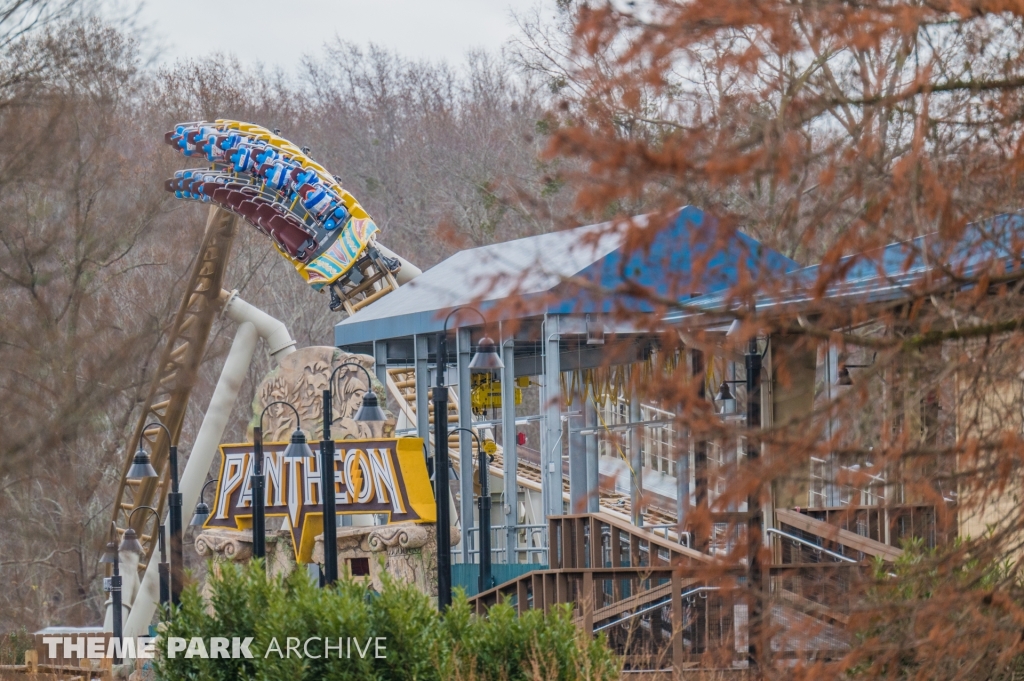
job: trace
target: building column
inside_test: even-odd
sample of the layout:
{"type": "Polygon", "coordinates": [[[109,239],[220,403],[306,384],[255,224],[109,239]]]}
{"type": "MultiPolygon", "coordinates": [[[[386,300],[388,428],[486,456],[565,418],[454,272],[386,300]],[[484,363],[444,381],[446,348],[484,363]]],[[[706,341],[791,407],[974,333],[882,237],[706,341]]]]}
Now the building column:
{"type": "Polygon", "coordinates": [[[428,457],[433,457],[433,452],[430,448],[429,405],[429,397],[430,383],[428,367],[428,337],[424,335],[415,335],[414,340],[414,359],[415,367],[417,436],[423,439],[428,457]]]}
{"type": "Polygon", "coordinates": [[[542,504],[545,520],[549,517],[563,515],[562,488],[562,437],[560,375],[560,340],[557,316],[547,316],[543,324],[544,370],[542,386],[542,412],[544,417],[541,423],[541,449],[540,456],[542,484],[542,504]]]}
{"type": "Polygon", "coordinates": [[[386,395],[387,377],[387,345],[386,341],[374,341],[373,348],[375,364],[374,365],[374,370],[377,378],[385,388],[386,395]]]}
{"type": "Polygon", "coordinates": [[[578,514],[587,512],[588,485],[588,464],[585,437],[581,432],[581,426],[584,422],[583,415],[583,401],[580,394],[576,393],[572,395],[572,404],[568,424],[569,444],[568,442],[569,462],[570,501],[570,513],[578,514]]]}
{"type": "Polygon", "coordinates": [[[599,454],[597,430],[598,421],[596,408],[592,394],[583,400],[583,414],[584,428],[593,432],[585,437],[586,466],[587,508],[587,513],[595,513],[600,511],[600,493],[599,454]]]}
{"type": "MultiPolygon", "coordinates": [[[[829,410],[827,425],[827,436],[831,441],[837,428],[837,420],[833,415],[834,406],[833,401],[837,394],[836,385],[838,366],[838,348],[830,342],[827,347],[824,370],[825,395],[829,410]]],[[[837,480],[839,467],[838,458],[834,451],[830,451],[827,456],[827,461],[824,472],[826,477],[824,481],[825,503],[826,507],[840,507],[840,490],[837,480]]]]}
{"type": "Polygon", "coordinates": [[[518,489],[517,478],[518,460],[515,395],[514,340],[508,339],[502,343],[502,360],[504,364],[502,371],[502,428],[504,505],[503,510],[506,538],[506,563],[518,563],[518,556],[515,551],[517,540],[517,533],[515,527],[518,521],[518,489]]]}
{"type": "Polygon", "coordinates": [[[629,396],[629,420],[630,424],[629,433],[630,464],[632,477],[630,490],[631,504],[631,515],[632,523],[638,527],[643,527],[643,494],[641,436],[641,428],[635,425],[642,420],[641,415],[640,402],[635,390],[631,388],[629,396]]]}
{"type": "MultiPolygon", "coordinates": [[[[460,489],[460,510],[462,529],[461,553],[463,562],[470,562],[470,551],[469,531],[474,525],[474,473],[473,466],[474,440],[470,433],[462,429],[459,433],[460,489]]],[[[469,365],[472,355],[470,333],[469,329],[461,328],[457,330],[457,359],[458,381],[459,427],[472,430],[471,379],[469,365]]]]}

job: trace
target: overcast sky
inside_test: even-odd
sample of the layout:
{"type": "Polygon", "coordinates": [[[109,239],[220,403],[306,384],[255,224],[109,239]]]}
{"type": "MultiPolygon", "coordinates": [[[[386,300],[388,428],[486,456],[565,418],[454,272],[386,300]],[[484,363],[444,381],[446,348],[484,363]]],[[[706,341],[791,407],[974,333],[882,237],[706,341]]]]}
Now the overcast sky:
{"type": "Polygon", "coordinates": [[[278,66],[293,72],[304,54],[317,53],[323,43],[337,35],[360,44],[374,43],[391,48],[410,58],[460,62],[467,51],[473,48],[496,49],[516,31],[511,13],[542,5],[553,6],[554,0],[247,0],[241,2],[225,2],[221,0],[146,0],[138,16],[138,23],[162,49],[161,62],[187,56],[203,56],[215,52],[233,53],[246,63],[261,61],[268,66],[278,66]]]}

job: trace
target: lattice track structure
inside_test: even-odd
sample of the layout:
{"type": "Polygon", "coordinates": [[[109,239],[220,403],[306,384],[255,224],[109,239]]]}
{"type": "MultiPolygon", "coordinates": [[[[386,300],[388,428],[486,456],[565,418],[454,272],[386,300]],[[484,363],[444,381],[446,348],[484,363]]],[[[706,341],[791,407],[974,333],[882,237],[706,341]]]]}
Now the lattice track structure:
{"type": "MultiPolygon", "coordinates": [[[[161,422],[177,439],[181,431],[187,407],[213,323],[220,310],[219,299],[232,244],[237,231],[236,216],[217,208],[211,208],[199,254],[195,261],[178,311],[167,333],[167,340],[132,437],[129,441],[113,510],[113,520],[121,536],[128,527],[128,516],[136,507],[149,506],[156,509],[159,517],[151,513],[137,514],[131,524],[138,534],[145,550],[138,569],[142,575],[153,554],[158,523],[163,518],[170,484],[169,467],[169,443],[163,429],[155,427],[143,430],[148,423],[161,422]],[[151,452],[152,464],[158,473],[158,478],[131,481],[126,477],[139,441],[151,452]]],[[[184,463],[179,459],[180,474],[184,463]]]]}

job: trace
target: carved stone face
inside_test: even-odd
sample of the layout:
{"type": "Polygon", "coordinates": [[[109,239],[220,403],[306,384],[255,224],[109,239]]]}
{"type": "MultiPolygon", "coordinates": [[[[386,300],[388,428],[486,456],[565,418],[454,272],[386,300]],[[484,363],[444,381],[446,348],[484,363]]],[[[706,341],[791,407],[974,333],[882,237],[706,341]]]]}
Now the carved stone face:
{"type": "MultiPolygon", "coordinates": [[[[253,418],[247,433],[249,439],[265,406],[276,401],[288,402],[298,410],[302,428],[309,441],[319,441],[322,431],[322,392],[327,386],[327,380],[334,368],[348,361],[358,362],[369,371],[380,405],[386,405],[384,388],[373,374],[373,358],[365,355],[349,354],[332,347],[315,346],[300,349],[281,360],[280,364],[268,373],[258,385],[253,403],[253,418]]],[[[336,439],[362,439],[378,437],[393,437],[396,419],[390,412],[385,411],[388,420],[381,423],[358,423],[352,418],[361,405],[366,388],[366,374],[355,366],[349,366],[339,371],[335,378],[332,403],[333,413],[332,436],[336,439]]],[[[273,405],[263,417],[263,440],[269,442],[288,441],[295,426],[295,413],[286,405],[273,405]]]]}

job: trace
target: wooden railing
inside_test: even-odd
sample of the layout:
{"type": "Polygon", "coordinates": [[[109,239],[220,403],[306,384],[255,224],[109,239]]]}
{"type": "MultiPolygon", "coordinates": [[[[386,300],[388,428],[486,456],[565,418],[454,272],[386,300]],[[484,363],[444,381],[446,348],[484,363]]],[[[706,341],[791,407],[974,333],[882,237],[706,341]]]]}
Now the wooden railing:
{"type": "MultiPolygon", "coordinates": [[[[684,669],[690,666],[706,666],[710,658],[727,667],[746,663],[750,636],[766,637],[773,656],[833,659],[848,650],[851,599],[858,597],[860,580],[869,572],[863,562],[828,562],[764,567],[761,583],[751,591],[745,565],[727,565],[697,551],[602,513],[551,518],[549,524],[551,569],[533,571],[469,599],[478,615],[502,601],[520,612],[568,607],[576,623],[587,633],[603,632],[629,669],[684,669]],[[748,618],[750,603],[757,603],[756,635],[748,618]]],[[[783,511],[780,521],[867,555],[893,559],[899,550],[793,512],[783,511]]]]}
{"type": "Polygon", "coordinates": [[[692,564],[709,564],[713,560],[710,556],[689,548],[672,539],[657,535],[635,526],[626,521],[604,513],[595,513],[554,517],[549,519],[549,564],[552,569],[592,567],[623,567],[662,566],[692,564]]]}
{"type": "Polygon", "coordinates": [[[870,557],[879,557],[887,561],[894,561],[902,554],[902,550],[881,542],[838,527],[795,511],[784,509],[775,509],[775,516],[777,524],[784,529],[788,527],[818,538],[824,542],[826,547],[833,545],[847,549],[845,553],[859,559],[858,553],[870,557]]]}
{"type": "MultiPolygon", "coordinates": [[[[24,664],[0,664],[0,681],[56,680],[63,681],[89,681],[94,678],[103,681],[113,680],[112,667],[112,658],[89,659],[85,657],[68,657],[60,656],[52,658],[47,655],[48,648],[43,639],[45,635],[35,634],[30,642],[31,647],[23,653],[24,664]]],[[[53,634],[52,636],[64,638],[91,637],[102,637],[104,641],[103,650],[106,651],[106,643],[111,635],[107,633],[90,633],[86,634],[53,634]]],[[[62,646],[58,646],[57,651],[62,652],[62,646]]]]}

